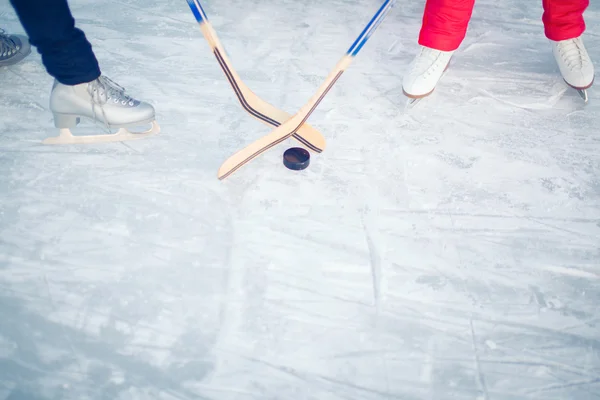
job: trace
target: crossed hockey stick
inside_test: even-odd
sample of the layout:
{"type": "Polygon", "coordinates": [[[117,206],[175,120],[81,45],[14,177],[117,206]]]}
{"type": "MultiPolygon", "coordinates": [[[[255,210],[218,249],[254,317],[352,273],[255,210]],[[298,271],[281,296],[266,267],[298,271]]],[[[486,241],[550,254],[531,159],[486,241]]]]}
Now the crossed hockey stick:
{"type": "MultiPolygon", "coordinates": [[[[244,83],[233,67],[231,62],[228,57],[225,50],[201,5],[199,0],[186,0],[200,26],[201,31],[212,50],[213,53],[237,97],[241,105],[251,116],[268,125],[278,127],[292,116],[268,103],[251,91],[248,86],[244,83]]],[[[294,134],[294,138],[310,149],[318,153],[322,152],[326,146],[326,142],[322,134],[306,123],[298,132],[294,134]]]]}
{"type": "Polygon", "coordinates": [[[293,116],[272,106],[254,94],[243,82],[232,67],[221,44],[218,40],[216,33],[209,22],[199,0],[187,0],[190,7],[200,26],[201,31],[211,47],[213,52],[237,96],[243,108],[253,116],[265,123],[277,127],[271,132],[234,154],[225,161],[219,169],[217,177],[222,180],[264,152],[287,139],[293,137],[314,151],[321,152],[325,146],[325,140],[321,134],[305,122],[343,73],[382,22],[397,0],[386,0],[348,50],[308,102],[293,116]]]}

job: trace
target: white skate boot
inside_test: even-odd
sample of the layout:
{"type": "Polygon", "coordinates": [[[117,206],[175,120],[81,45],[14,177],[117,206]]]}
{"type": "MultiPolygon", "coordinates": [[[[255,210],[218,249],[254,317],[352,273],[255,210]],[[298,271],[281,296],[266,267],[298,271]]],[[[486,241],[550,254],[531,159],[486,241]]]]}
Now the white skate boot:
{"type": "Polygon", "coordinates": [[[403,79],[403,93],[408,97],[414,101],[430,95],[435,88],[447,67],[455,51],[441,51],[421,46],[421,50],[412,62],[406,74],[403,79]]]}
{"type": "Polygon", "coordinates": [[[592,86],[594,79],[594,67],[586,49],[584,45],[581,37],[560,41],[551,41],[553,54],[555,58],[563,78],[567,84],[577,90],[581,97],[587,102],[587,89],[592,86]]]}
{"type": "Polygon", "coordinates": [[[20,35],[8,35],[0,28],[0,67],[13,65],[21,61],[31,53],[31,47],[27,37],[20,35]]]}
{"type": "Polygon", "coordinates": [[[106,77],[102,76],[92,82],[69,86],[55,81],[50,96],[50,109],[53,113],[55,126],[60,130],[59,136],[47,138],[42,142],[46,144],[72,144],[113,142],[144,138],[157,133],[161,130],[155,120],[155,110],[150,104],[134,99],[127,95],[124,89],[106,77]],[[77,126],[82,116],[103,123],[107,130],[118,128],[116,133],[82,136],[74,136],[70,129],[77,126]],[[140,133],[128,132],[127,127],[138,126],[152,124],[150,129],[140,133]]]}

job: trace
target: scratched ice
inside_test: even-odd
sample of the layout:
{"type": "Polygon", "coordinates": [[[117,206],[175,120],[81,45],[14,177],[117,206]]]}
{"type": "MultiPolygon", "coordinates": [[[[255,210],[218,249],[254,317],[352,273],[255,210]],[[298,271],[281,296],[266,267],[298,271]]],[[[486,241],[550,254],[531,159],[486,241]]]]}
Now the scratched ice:
{"type": "MultiPolygon", "coordinates": [[[[269,399],[600,400],[600,96],[592,87],[588,106],[560,78],[541,24],[541,2],[478,0],[468,35],[434,95],[407,111],[401,89],[402,75],[415,53],[424,1],[399,3],[308,121],[327,138],[327,147],[304,172],[287,171],[281,163],[282,153],[293,141],[278,145],[222,182],[216,179],[217,168],[228,156],[271,130],[242,110],[184,1],[71,1],[73,12],[95,47],[103,71],[133,94],[155,104],[162,134],[142,141],[88,146],[42,146],[39,141],[55,133],[47,103],[51,82],[36,51],[23,63],[0,72],[0,400],[81,400],[269,399]]],[[[379,1],[206,0],[203,4],[240,77],[262,98],[292,114],[310,97],[379,6],[379,1]]],[[[586,15],[588,50],[600,68],[600,3],[593,1],[586,15]]],[[[0,26],[8,32],[23,32],[13,11],[6,1],[0,5],[0,26]]],[[[103,127],[85,123],[86,134],[103,127]]]]}

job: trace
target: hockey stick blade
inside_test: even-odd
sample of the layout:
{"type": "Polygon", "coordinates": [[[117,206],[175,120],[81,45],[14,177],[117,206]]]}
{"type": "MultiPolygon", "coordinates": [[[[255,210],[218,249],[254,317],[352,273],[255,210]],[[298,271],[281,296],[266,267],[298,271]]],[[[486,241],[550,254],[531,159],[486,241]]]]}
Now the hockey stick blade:
{"type": "MultiPolygon", "coordinates": [[[[219,40],[216,32],[209,21],[199,0],[186,0],[200,27],[201,32],[206,40],[232,88],[242,107],[252,116],[267,125],[277,127],[287,120],[293,116],[273,106],[259,97],[247,87],[233,67],[229,59],[223,46],[219,40]]],[[[318,131],[306,123],[293,136],[297,140],[311,150],[318,153],[322,152],[325,148],[326,142],[322,134],[318,131]]]]}
{"type": "Polygon", "coordinates": [[[244,165],[264,152],[292,136],[302,128],[309,117],[326,95],[331,89],[381,23],[394,4],[396,0],[386,0],[355,41],[321,85],[317,91],[301,109],[291,118],[268,134],[231,156],[219,168],[217,176],[221,180],[226,178],[244,165]]]}

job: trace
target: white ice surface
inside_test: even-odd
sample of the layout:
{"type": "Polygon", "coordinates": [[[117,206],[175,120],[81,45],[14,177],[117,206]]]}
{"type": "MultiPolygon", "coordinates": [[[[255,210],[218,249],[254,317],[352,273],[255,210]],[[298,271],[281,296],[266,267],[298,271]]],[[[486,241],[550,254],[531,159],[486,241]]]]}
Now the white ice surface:
{"type": "MultiPolygon", "coordinates": [[[[271,130],[242,111],[185,2],[149,0],[73,0],[72,11],[93,44],[103,71],[137,97],[149,100],[156,108],[162,131],[157,137],[120,144],[50,147],[39,142],[56,133],[47,104],[51,82],[36,51],[20,65],[0,70],[0,400],[171,400],[180,399],[457,400],[600,400],[600,91],[592,87],[588,106],[560,78],[541,24],[541,1],[478,0],[467,37],[435,94],[410,111],[401,92],[402,75],[415,53],[424,1],[401,1],[309,120],[327,137],[328,147],[303,173],[284,169],[280,155],[293,141],[278,146],[223,181],[216,180],[217,168],[229,155],[271,130]]],[[[206,0],[205,8],[241,77],[258,95],[289,112],[295,112],[311,95],[379,7],[379,1],[206,0]]],[[[588,50],[600,68],[600,2],[593,0],[586,14],[588,50]]],[[[9,2],[1,2],[0,26],[10,32],[23,32],[9,2]]]]}

